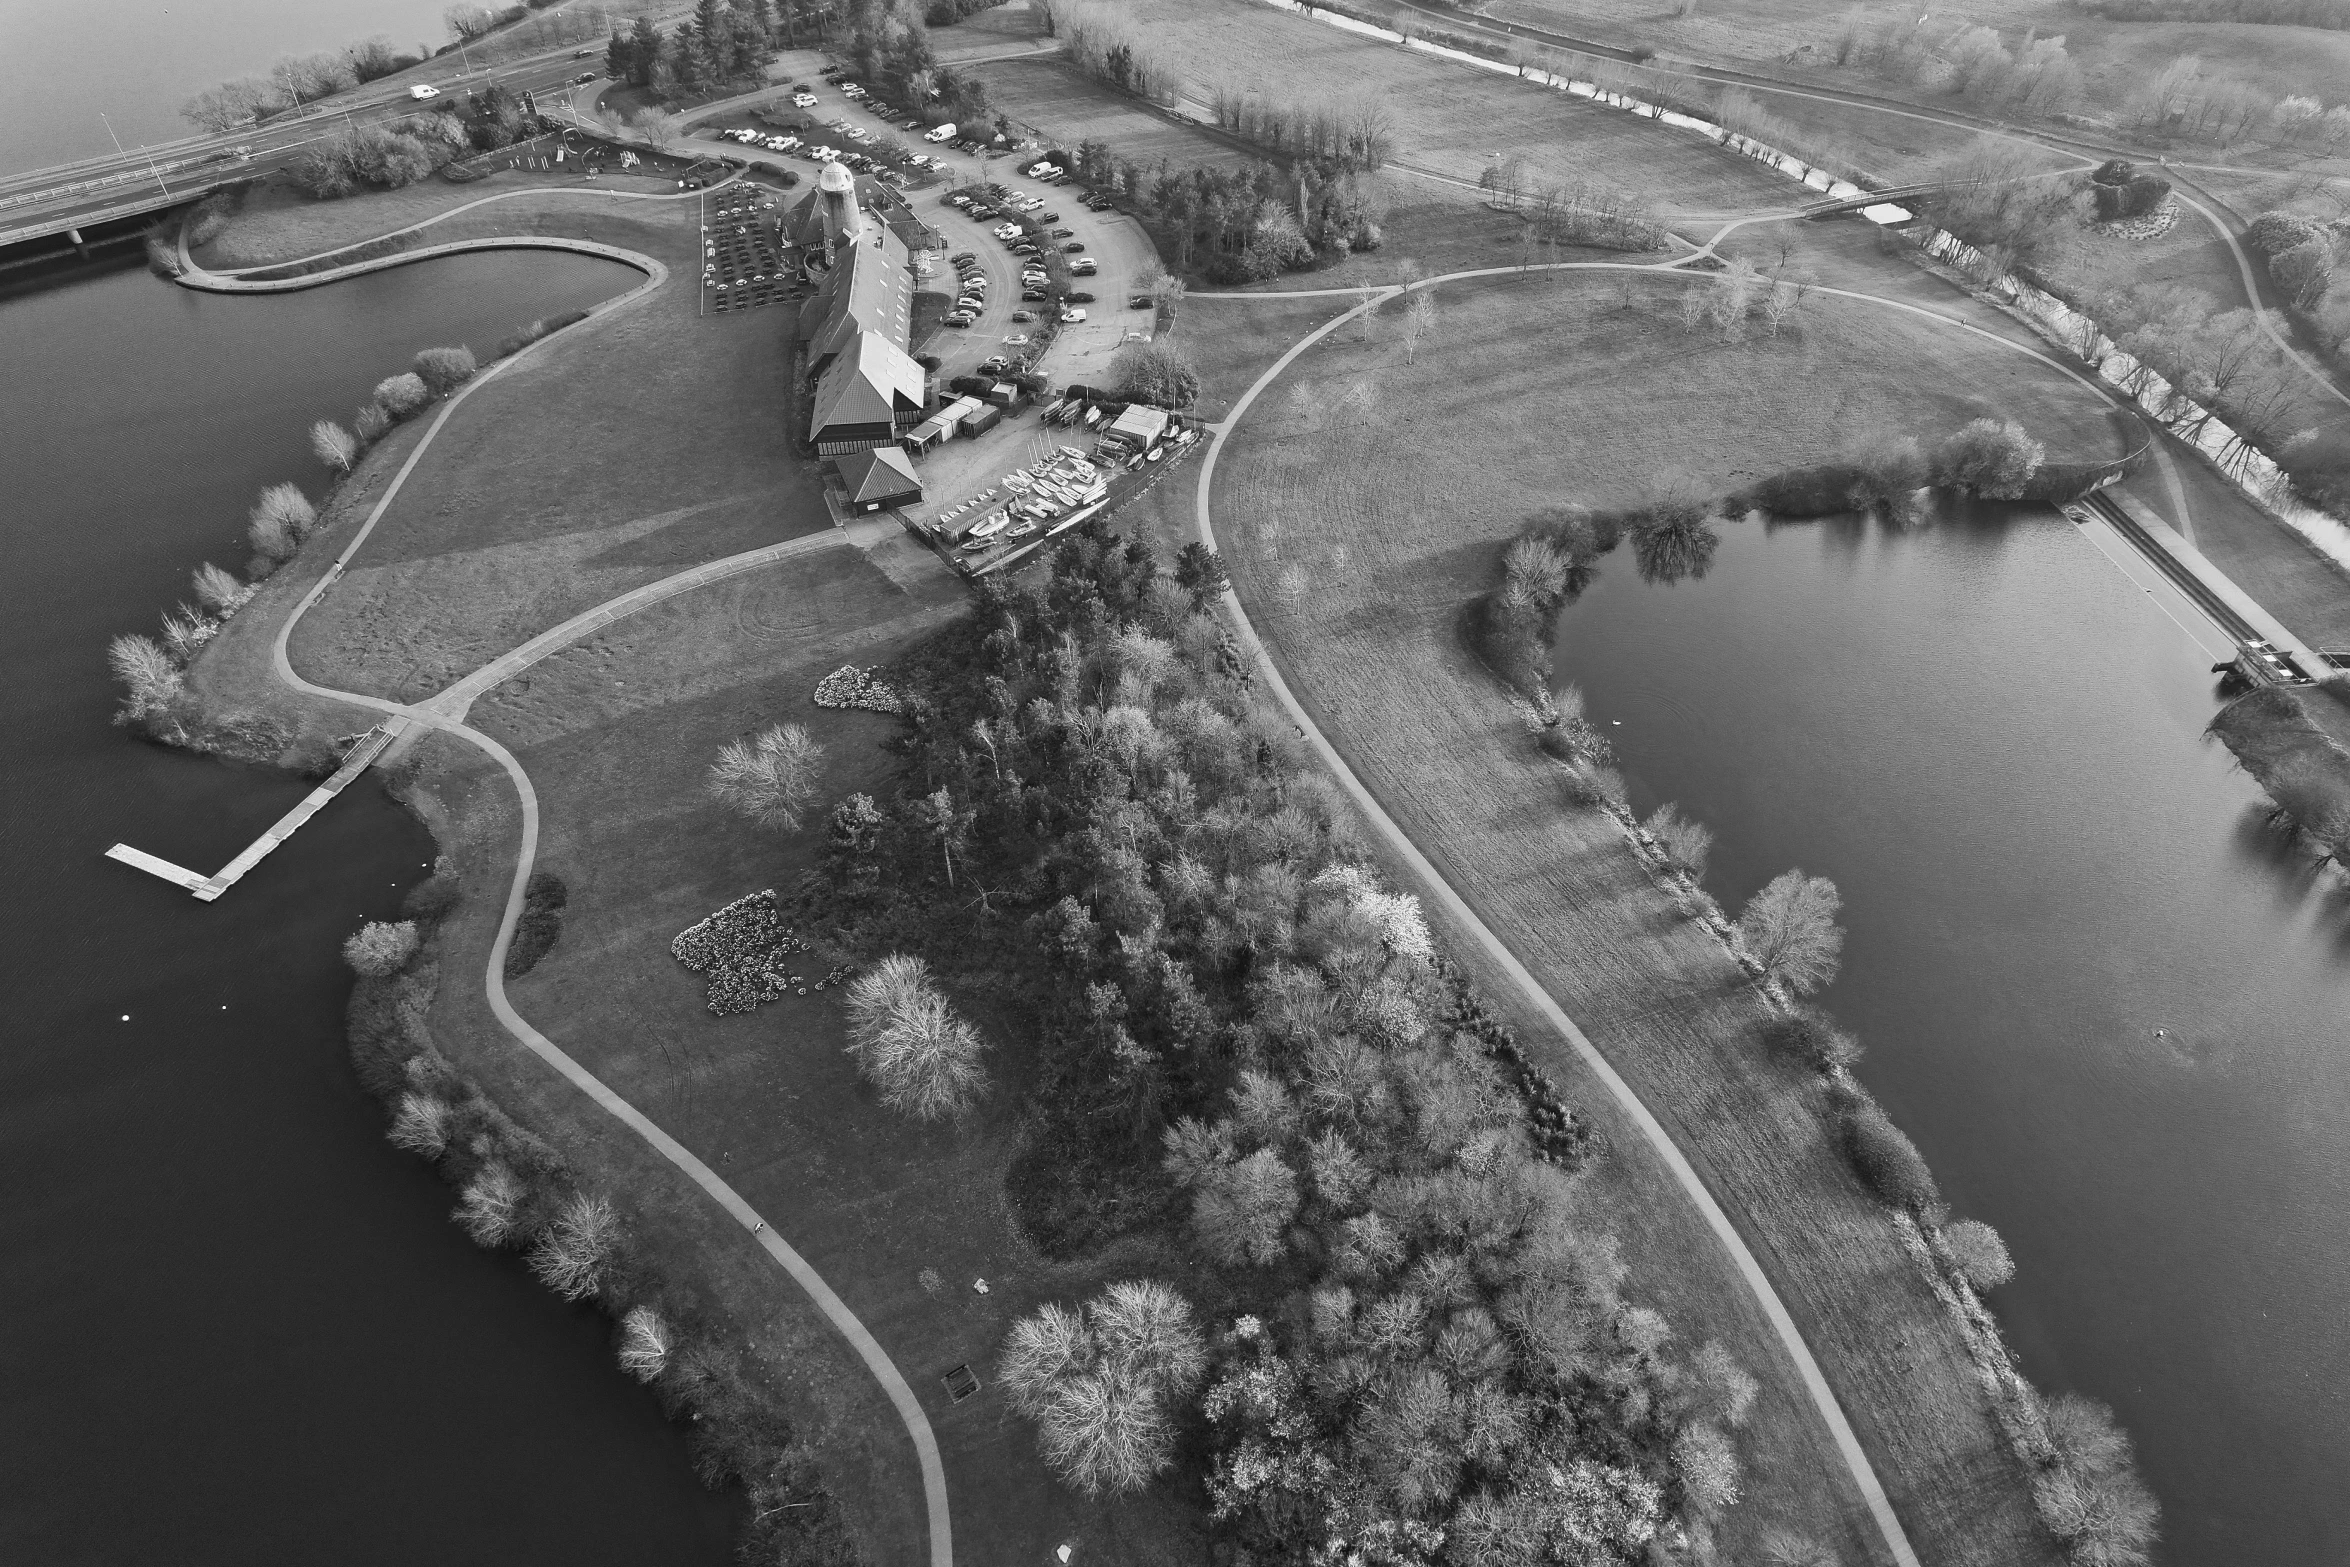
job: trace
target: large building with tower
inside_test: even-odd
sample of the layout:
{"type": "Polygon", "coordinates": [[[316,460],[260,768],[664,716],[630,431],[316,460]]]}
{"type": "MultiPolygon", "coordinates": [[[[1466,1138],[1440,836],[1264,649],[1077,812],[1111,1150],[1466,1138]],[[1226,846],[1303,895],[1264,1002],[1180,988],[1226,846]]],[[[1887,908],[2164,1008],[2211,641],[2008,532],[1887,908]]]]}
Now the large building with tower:
{"type": "Polygon", "coordinates": [[[850,170],[835,161],[822,166],[815,189],[792,214],[789,239],[804,252],[819,252],[824,272],[816,295],[801,312],[800,329],[807,370],[814,378],[808,435],[818,455],[835,456],[894,445],[924,417],[926,374],[909,353],[914,285],[907,245],[890,227],[867,211],[850,170]]]}

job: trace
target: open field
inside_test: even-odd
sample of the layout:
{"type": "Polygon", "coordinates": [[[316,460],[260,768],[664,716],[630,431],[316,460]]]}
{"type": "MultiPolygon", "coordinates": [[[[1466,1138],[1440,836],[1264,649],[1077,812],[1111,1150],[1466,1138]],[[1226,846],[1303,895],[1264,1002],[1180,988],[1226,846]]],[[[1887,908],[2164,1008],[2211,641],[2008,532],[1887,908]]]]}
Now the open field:
{"type": "Polygon", "coordinates": [[[1176,170],[1202,166],[1238,168],[1255,161],[1220,138],[1169,121],[1132,98],[1080,72],[1057,56],[1028,61],[1005,60],[972,67],[998,111],[1036,130],[1047,142],[1072,148],[1086,140],[1100,140],[1147,169],[1155,170],[1162,160],[1176,170]]]}
{"type": "MultiPolygon", "coordinates": [[[[1226,448],[1213,499],[1238,588],[1298,689],[1368,783],[1681,1137],[1762,1254],[1818,1351],[1928,1561],[2018,1562],[2047,1554],[2015,1467],[1990,1427],[1968,1366],[1877,1209],[1826,1145],[1817,1089],[1758,1051],[1751,1035],[1760,1014],[1726,956],[1670,909],[1604,816],[1568,809],[1506,699],[1461,648],[1455,625],[1466,600],[1491,584],[1498,547],[1528,512],[1569,501],[1603,507],[1639,501],[1668,476],[1716,491],[1779,467],[1826,458],[1874,430],[1939,431],[1994,407],[2014,412],[2065,458],[2116,451],[2104,411],[2071,384],[1993,347],[1935,338],[1894,314],[1834,301],[1806,318],[1800,340],[1733,346],[1681,334],[1663,294],[1681,282],[1638,278],[1630,308],[1605,278],[1443,287],[1437,337],[1406,367],[1392,324],[1335,334],[1257,406],[1226,448]]],[[[1683,1252],[1663,1251],[1635,1278],[1686,1331],[1738,1333],[1735,1295],[1683,1252]]],[[[1841,1506],[1819,1467],[1773,1460],[1755,1490],[1809,1520],[1841,1506]]],[[[1667,1205],[1635,1162],[1619,1169],[1628,1212],[1667,1205]]],[[[1766,1450],[1805,1452],[1801,1411],[1782,1411],[1766,1450]]],[[[1550,1049],[1551,1070],[1573,1090],[1572,1062],[1550,1049]]]]}

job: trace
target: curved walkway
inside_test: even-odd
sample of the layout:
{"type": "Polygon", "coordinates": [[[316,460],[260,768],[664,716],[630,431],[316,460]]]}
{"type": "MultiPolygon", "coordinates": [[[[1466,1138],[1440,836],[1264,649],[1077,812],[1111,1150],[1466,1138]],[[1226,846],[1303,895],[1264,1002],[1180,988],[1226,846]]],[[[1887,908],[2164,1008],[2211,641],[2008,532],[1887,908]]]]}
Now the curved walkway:
{"type": "Polygon", "coordinates": [[[667,269],[658,261],[633,251],[596,242],[553,236],[505,236],[453,242],[366,260],[291,278],[258,279],[250,275],[307,264],[421,231],[485,206],[531,196],[587,194],[616,200],[675,201],[701,198],[706,192],[626,192],[583,187],[531,187],[481,197],[411,225],[305,257],[220,271],[209,270],[195,261],[187,241],[187,222],[179,224],[176,241],[179,270],[173,280],[191,289],[219,293],[271,293],[304,289],[435,257],[481,250],[516,249],[562,250],[614,260],[646,273],[654,286],[667,279],[667,269]]]}
{"type": "MultiPolygon", "coordinates": [[[[1414,875],[1564,1039],[1639,1131],[1722,1246],[1776,1333],[1843,1458],[1894,1561],[1901,1567],[1920,1567],[1918,1557],[1866,1453],[1803,1335],[1755,1255],[1664,1125],[1502,940],[1484,923],[1360,780],[1296,697],[1233,590],[1226,590],[1224,606],[1281,706],[1378,834],[1410,867],[1414,875]]],[[[1270,299],[1347,295],[1363,301],[1303,336],[1249,386],[1214,430],[1197,481],[1196,518],[1201,544],[1216,550],[1210,491],[1222,447],[1255,402],[1299,357],[1340,327],[1405,292],[1524,271],[1580,269],[1685,273],[1679,263],[1575,263],[1468,270],[1379,290],[1367,300],[1362,289],[1252,294],[1193,294],[1189,298],[1270,299]]],[[[2113,402],[2113,394],[2048,355],[1926,307],[1825,287],[1816,292],[1895,308],[1953,325],[2038,360],[2113,402]]]]}
{"type": "MultiPolygon", "coordinates": [[[[929,1567],[953,1567],[951,1520],[942,1461],[934,1434],[913,1391],[877,1340],[811,1265],[773,1229],[739,1192],[622,1096],[593,1075],[520,1015],[504,992],[504,959],[522,910],[541,830],[536,789],[509,749],[438,705],[469,685],[458,713],[497,681],[480,679],[486,669],[425,704],[410,704],[310,683],[293,668],[288,651],[292,631],[335,583],[384,515],[438,434],[472,393],[536,349],[534,344],[484,370],[446,402],[353,536],[279,627],[272,644],[273,669],[284,684],[309,696],[361,706],[454,736],[494,759],[515,786],[521,810],[521,839],[503,913],[484,972],[485,995],[494,1014],[513,1037],[639,1137],[715,1201],[783,1268],[851,1347],[888,1396],[915,1447],[926,1503],[929,1567]]],[[[554,628],[576,637],[678,593],[765,563],[763,559],[817,547],[804,539],[703,565],[633,591],[554,628]]],[[[558,643],[540,647],[550,632],[488,666],[493,670],[516,659],[498,680],[554,651],[558,643]]],[[[591,319],[633,303],[661,285],[665,272],[590,311],[591,319]]]]}

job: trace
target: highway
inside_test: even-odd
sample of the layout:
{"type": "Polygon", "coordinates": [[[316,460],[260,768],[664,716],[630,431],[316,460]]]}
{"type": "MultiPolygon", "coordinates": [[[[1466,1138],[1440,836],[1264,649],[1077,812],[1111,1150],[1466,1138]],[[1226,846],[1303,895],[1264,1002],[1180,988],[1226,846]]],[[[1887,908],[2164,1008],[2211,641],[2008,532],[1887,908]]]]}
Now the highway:
{"type": "Polygon", "coordinates": [[[280,170],[307,145],[344,127],[392,118],[430,107],[409,95],[413,84],[434,85],[446,100],[497,82],[515,93],[546,93],[591,70],[602,75],[601,47],[568,45],[468,73],[455,54],[270,119],[222,133],[206,133],[45,169],[0,176],[0,247],[185,202],[219,185],[280,170]]]}

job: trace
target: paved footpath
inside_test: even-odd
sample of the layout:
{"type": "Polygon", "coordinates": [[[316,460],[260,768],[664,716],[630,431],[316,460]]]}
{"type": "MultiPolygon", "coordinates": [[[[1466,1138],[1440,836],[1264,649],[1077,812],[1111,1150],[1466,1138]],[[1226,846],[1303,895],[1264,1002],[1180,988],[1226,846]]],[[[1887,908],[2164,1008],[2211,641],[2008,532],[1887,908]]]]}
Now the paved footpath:
{"type": "MultiPolygon", "coordinates": [[[[287,648],[297,623],[327,594],[375,528],[439,433],[473,392],[562,332],[490,366],[447,401],[332,566],[299,602],[278,630],[272,649],[274,669],[283,683],[312,697],[370,708],[450,735],[484,752],[504,770],[517,792],[523,830],[504,910],[482,979],[489,1005],[507,1032],[692,1181],[785,1271],[854,1351],[890,1399],[914,1446],[924,1490],[929,1567],[953,1567],[951,1516],[939,1447],[918,1399],[884,1348],[822,1277],[739,1192],[638,1108],[587,1070],[522,1016],[505,995],[503,964],[523,907],[541,831],[536,789],[516,757],[498,741],[462,721],[470,703],[503,679],[574,640],[680,593],[783,559],[842,544],[862,544],[866,528],[896,528],[895,522],[858,524],[704,564],[624,594],[533,639],[421,705],[316,685],[294,671],[287,648]]],[[[659,276],[591,312],[591,318],[635,301],[661,285],[659,276]]]]}

